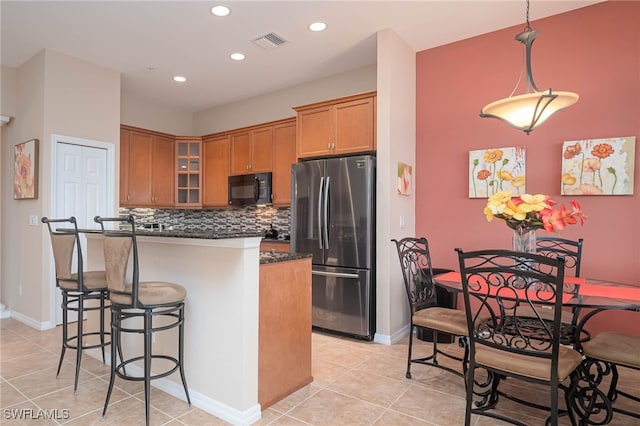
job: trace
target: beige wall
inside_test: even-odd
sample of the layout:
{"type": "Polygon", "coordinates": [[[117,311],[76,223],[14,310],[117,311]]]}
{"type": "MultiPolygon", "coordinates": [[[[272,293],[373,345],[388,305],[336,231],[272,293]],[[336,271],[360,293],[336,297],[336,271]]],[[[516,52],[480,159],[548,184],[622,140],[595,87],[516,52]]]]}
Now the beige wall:
{"type": "Polygon", "coordinates": [[[415,235],[415,195],[405,196],[396,194],[397,176],[397,163],[402,162],[415,167],[415,96],[416,90],[415,53],[393,30],[385,30],[378,33],[377,111],[377,229],[376,263],[377,271],[377,326],[376,341],[383,343],[393,343],[406,334],[409,317],[409,309],[395,246],[389,239],[415,235]],[[401,229],[399,219],[401,215],[405,218],[405,227],[401,229]]]}
{"type": "Polygon", "coordinates": [[[187,112],[164,107],[155,102],[149,101],[134,94],[122,90],[121,97],[121,123],[136,127],[153,130],[170,134],[183,136],[200,135],[195,133],[193,124],[194,114],[187,112]]]}
{"type": "Polygon", "coordinates": [[[50,304],[52,276],[50,266],[51,259],[49,238],[43,225],[29,226],[28,219],[30,215],[51,215],[51,134],[57,134],[106,142],[119,146],[120,103],[120,76],[118,72],[52,51],[46,50],[39,53],[17,69],[15,82],[16,86],[16,104],[15,119],[3,134],[2,149],[2,178],[5,183],[13,180],[13,145],[33,138],[40,139],[39,160],[38,198],[34,200],[13,200],[11,185],[2,185],[2,302],[8,306],[13,315],[37,328],[45,328],[51,326],[52,313],[50,304]]]}
{"type": "Polygon", "coordinates": [[[194,130],[196,135],[209,134],[296,116],[292,107],[298,106],[354,94],[376,90],[376,66],[372,65],[363,68],[307,83],[295,86],[279,91],[246,100],[199,112],[194,115],[194,130]]]}

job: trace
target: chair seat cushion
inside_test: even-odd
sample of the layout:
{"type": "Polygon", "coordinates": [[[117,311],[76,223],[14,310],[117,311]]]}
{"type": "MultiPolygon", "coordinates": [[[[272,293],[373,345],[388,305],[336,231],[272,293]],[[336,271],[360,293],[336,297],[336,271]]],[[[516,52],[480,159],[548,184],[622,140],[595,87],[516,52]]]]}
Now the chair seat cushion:
{"type": "MultiPolygon", "coordinates": [[[[140,282],[138,290],[138,299],[144,306],[149,307],[175,304],[183,302],[186,297],[186,289],[178,284],[166,282],[140,282]]],[[[110,299],[113,304],[123,305],[127,306],[132,304],[132,298],[131,296],[132,286],[129,284],[125,286],[125,294],[110,292],[110,299]]]]}
{"type": "Polygon", "coordinates": [[[640,368],[640,336],[634,336],[611,332],[602,332],[588,342],[583,343],[583,351],[586,356],[624,366],[635,368],[640,368]]]}
{"type": "Polygon", "coordinates": [[[438,307],[430,307],[416,312],[413,316],[412,320],[414,325],[452,334],[458,336],[464,336],[468,335],[468,331],[465,312],[460,310],[450,308],[438,307]]]}
{"type": "MultiPolygon", "coordinates": [[[[550,381],[551,364],[551,360],[527,355],[513,353],[476,344],[476,352],[475,357],[476,361],[479,365],[504,371],[523,376],[546,381],[550,381]]],[[[563,381],[580,365],[582,358],[580,353],[570,348],[560,345],[559,350],[558,377],[559,381],[563,381]]]]}
{"type": "MultiPolygon", "coordinates": [[[[83,284],[85,288],[92,290],[107,290],[107,284],[105,271],[88,271],[83,273],[83,284]]],[[[58,284],[61,289],[69,291],[81,291],[78,286],[78,274],[75,273],[71,275],[71,280],[59,280],[58,284]]]]}

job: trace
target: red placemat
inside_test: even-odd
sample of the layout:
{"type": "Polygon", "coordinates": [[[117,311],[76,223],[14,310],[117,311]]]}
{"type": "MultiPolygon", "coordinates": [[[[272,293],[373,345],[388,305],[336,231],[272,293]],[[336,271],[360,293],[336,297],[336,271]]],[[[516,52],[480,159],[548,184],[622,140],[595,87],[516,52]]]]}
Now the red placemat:
{"type": "Polygon", "coordinates": [[[580,286],[579,291],[579,295],[588,296],[596,296],[614,299],[622,299],[636,302],[640,302],[640,287],[636,288],[628,287],[620,287],[601,285],[593,285],[585,284],[580,286]]]}

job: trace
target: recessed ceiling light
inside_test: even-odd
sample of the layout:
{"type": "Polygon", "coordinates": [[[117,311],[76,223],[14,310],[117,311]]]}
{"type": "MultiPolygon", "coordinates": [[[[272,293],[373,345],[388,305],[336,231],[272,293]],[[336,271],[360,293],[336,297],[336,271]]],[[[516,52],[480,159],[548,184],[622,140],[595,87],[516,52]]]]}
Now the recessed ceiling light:
{"type": "Polygon", "coordinates": [[[323,22],[316,22],[311,24],[310,24],[308,28],[312,31],[317,32],[325,30],[327,28],[327,24],[323,22]]]}
{"type": "Polygon", "coordinates": [[[238,61],[244,60],[245,59],[245,55],[241,53],[232,53],[230,56],[231,59],[238,61]]]}
{"type": "Polygon", "coordinates": [[[181,76],[175,76],[173,77],[174,81],[179,82],[186,82],[187,79],[185,77],[181,76]]]}
{"type": "Polygon", "coordinates": [[[219,5],[211,8],[211,13],[216,16],[222,17],[226,16],[230,14],[230,10],[227,6],[219,5]]]}

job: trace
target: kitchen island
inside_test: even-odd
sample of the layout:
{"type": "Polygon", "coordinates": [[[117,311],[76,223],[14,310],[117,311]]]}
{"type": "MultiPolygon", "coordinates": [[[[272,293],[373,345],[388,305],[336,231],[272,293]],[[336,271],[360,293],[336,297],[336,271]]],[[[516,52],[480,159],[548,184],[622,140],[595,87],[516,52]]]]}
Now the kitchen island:
{"type": "MultiPolygon", "coordinates": [[[[192,404],[233,424],[250,424],[260,419],[261,410],[312,381],[311,372],[311,258],[306,255],[286,253],[260,252],[259,247],[261,240],[260,236],[220,235],[208,232],[151,231],[138,233],[140,281],[166,281],[178,283],[186,288],[185,315],[185,371],[192,404]]],[[[104,268],[101,233],[87,233],[87,263],[90,270],[104,268]]],[[[176,329],[156,334],[154,342],[154,353],[176,354],[176,329]]],[[[151,383],[177,398],[185,399],[179,375],[175,374],[151,383]]],[[[143,352],[140,336],[124,335],[123,349],[127,354],[143,352]]],[[[152,365],[153,372],[163,371],[163,364],[152,365]]],[[[89,321],[98,321],[90,316],[89,321]]]]}

